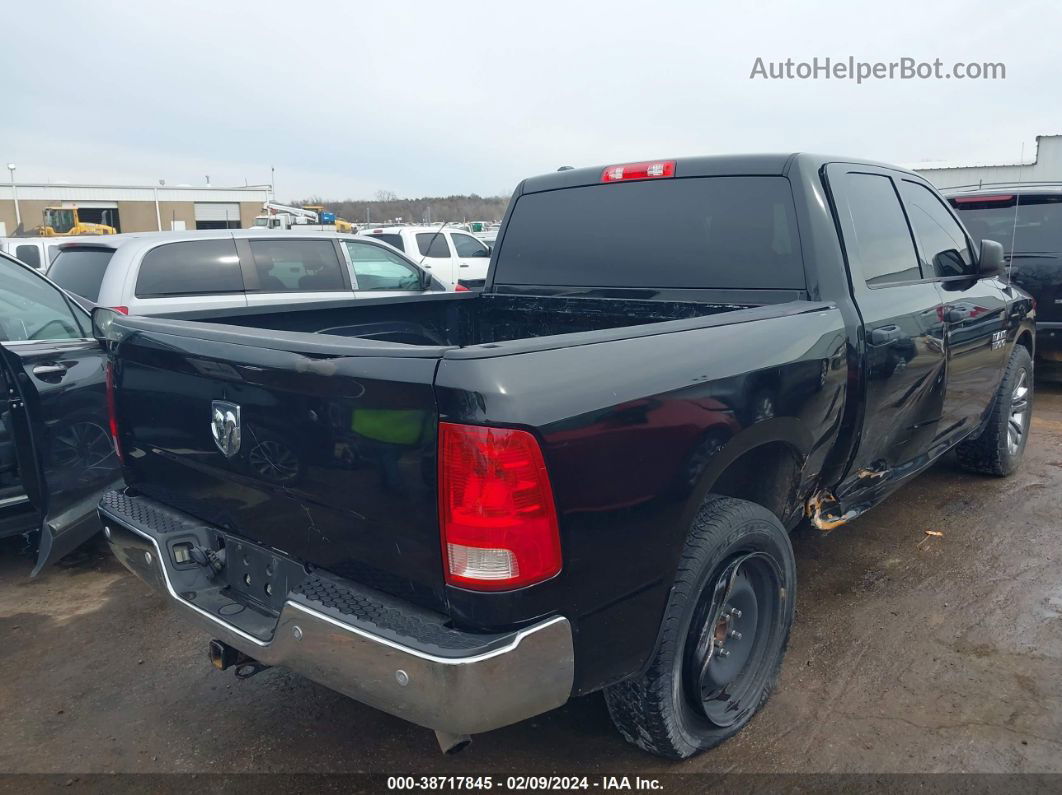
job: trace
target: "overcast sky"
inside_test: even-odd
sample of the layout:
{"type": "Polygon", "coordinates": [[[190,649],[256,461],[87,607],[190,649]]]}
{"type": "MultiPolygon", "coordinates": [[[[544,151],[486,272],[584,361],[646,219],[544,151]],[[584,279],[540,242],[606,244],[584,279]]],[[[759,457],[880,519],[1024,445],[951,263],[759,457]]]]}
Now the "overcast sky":
{"type": "Polygon", "coordinates": [[[266,183],[275,165],[278,197],[370,198],[380,189],[411,196],[465,193],[508,194],[520,178],[568,164],[577,166],[697,154],[802,150],[854,155],[910,165],[925,160],[1009,162],[1032,157],[1035,135],[1062,131],[1062,57],[1058,55],[1062,2],[806,2],[485,2],[195,2],[7,2],[1,14],[0,162],[16,162],[18,181],[197,184],[266,183]],[[755,61],[808,60],[814,57],[887,62],[908,56],[921,60],[1004,62],[1006,80],[768,81],[749,78],[755,61]]]}

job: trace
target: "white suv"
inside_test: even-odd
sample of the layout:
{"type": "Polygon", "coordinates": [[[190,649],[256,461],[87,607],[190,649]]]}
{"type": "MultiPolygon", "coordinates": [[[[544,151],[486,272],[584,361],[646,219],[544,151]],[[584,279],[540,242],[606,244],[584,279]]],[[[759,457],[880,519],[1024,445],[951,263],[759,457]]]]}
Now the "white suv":
{"type": "Polygon", "coordinates": [[[387,245],[346,234],[322,232],[307,233],[245,230],[219,230],[204,232],[172,232],[83,237],[63,243],[47,274],[56,284],[99,305],[111,307],[130,314],[153,315],[195,311],[403,295],[446,290],[448,286],[387,245]]]}
{"type": "Polygon", "coordinates": [[[453,285],[470,283],[474,286],[481,286],[486,277],[491,255],[490,248],[470,233],[456,228],[435,225],[431,226],[388,226],[362,229],[357,235],[383,241],[403,252],[437,278],[453,285]]]}

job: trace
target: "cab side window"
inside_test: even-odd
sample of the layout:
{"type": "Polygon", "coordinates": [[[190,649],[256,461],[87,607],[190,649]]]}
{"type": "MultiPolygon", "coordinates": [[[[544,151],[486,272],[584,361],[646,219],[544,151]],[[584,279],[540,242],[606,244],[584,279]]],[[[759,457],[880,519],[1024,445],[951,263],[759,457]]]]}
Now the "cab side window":
{"type": "Polygon", "coordinates": [[[845,241],[851,262],[860,268],[867,285],[871,287],[887,286],[894,283],[916,281],[923,278],[910,230],[891,179],[883,175],[864,173],[847,173],[844,177],[844,195],[847,204],[842,211],[849,213],[854,239],[845,241]]]}
{"type": "Polygon", "coordinates": [[[422,256],[433,258],[447,258],[451,256],[449,247],[444,234],[440,232],[436,233],[417,233],[416,238],[418,248],[422,256]]]}
{"type": "Polygon", "coordinates": [[[491,255],[487,246],[479,240],[470,235],[459,233],[452,233],[452,241],[459,257],[466,258],[480,257],[487,258],[491,255]]]}
{"type": "Polygon", "coordinates": [[[349,254],[356,278],[358,291],[381,291],[422,290],[420,272],[400,257],[380,246],[345,240],[344,244],[349,254]]]}
{"type": "Polygon", "coordinates": [[[930,189],[918,183],[902,180],[901,190],[911,223],[925,259],[923,266],[928,276],[941,277],[968,277],[975,274],[974,262],[965,233],[940,200],[930,189]]]}
{"type": "Polygon", "coordinates": [[[16,258],[37,269],[41,268],[40,255],[38,247],[34,245],[17,245],[15,252],[16,258]]]}
{"type": "Polygon", "coordinates": [[[0,341],[8,342],[34,340],[80,339],[87,336],[87,330],[66,299],[57,288],[25,267],[6,258],[0,256],[0,341]]]}

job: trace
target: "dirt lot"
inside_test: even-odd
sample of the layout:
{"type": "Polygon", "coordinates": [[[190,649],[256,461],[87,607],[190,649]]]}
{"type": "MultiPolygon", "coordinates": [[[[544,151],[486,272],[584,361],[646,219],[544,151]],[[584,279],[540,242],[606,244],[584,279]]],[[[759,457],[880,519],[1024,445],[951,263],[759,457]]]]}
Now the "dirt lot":
{"type": "Polygon", "coordinates": [[[97,543],[35,581],[27,580],[30,564],[5,546],[0,557],[0,772],[363,772],[457,774],[530,772],[658,774],[670,771],[783,772],[1062,772],[1062,547],[1058,527],[1062,495],[1062,388],[1041,385],[1024,469],[1006,481],[965,476],[946,460],[865,517],[826,536],[806,530],[794,537],[801,580],[797,621],[779,689],[764,710],[739,737],[717,750],[676,767],[626,745],[612,729],[601,696],[579,699],[548,715],[477,738],[465,752],[448,759],[438,754],[432,733],[366,707],[281,670],[270,670],[244,682],[212,669],[206,659],[206,637],[177,620],[162,599],[121,568],[97,543]]]}

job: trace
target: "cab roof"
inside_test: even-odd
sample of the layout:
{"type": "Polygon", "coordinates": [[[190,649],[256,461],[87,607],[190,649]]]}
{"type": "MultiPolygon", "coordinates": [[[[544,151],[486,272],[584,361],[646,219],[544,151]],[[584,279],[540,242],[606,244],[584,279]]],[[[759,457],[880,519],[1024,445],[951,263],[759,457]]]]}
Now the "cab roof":
{"type": "Polygon", "coordinates": [[[786,176],[798,161],[802,167],[817,168],[832,162],[854,163],[888,169],[918,176],[913,172],[894,165],[858,158],[807,153],[762,153],[701,156],[680,158],[665,158],[620,162],[584,168],[562,170],[525,179],[517,193],[528,193],[597,184],[602,183],[602,174],[606,168],[638,162],[674,162],[674,177],[759,176],[786,176]]]}

